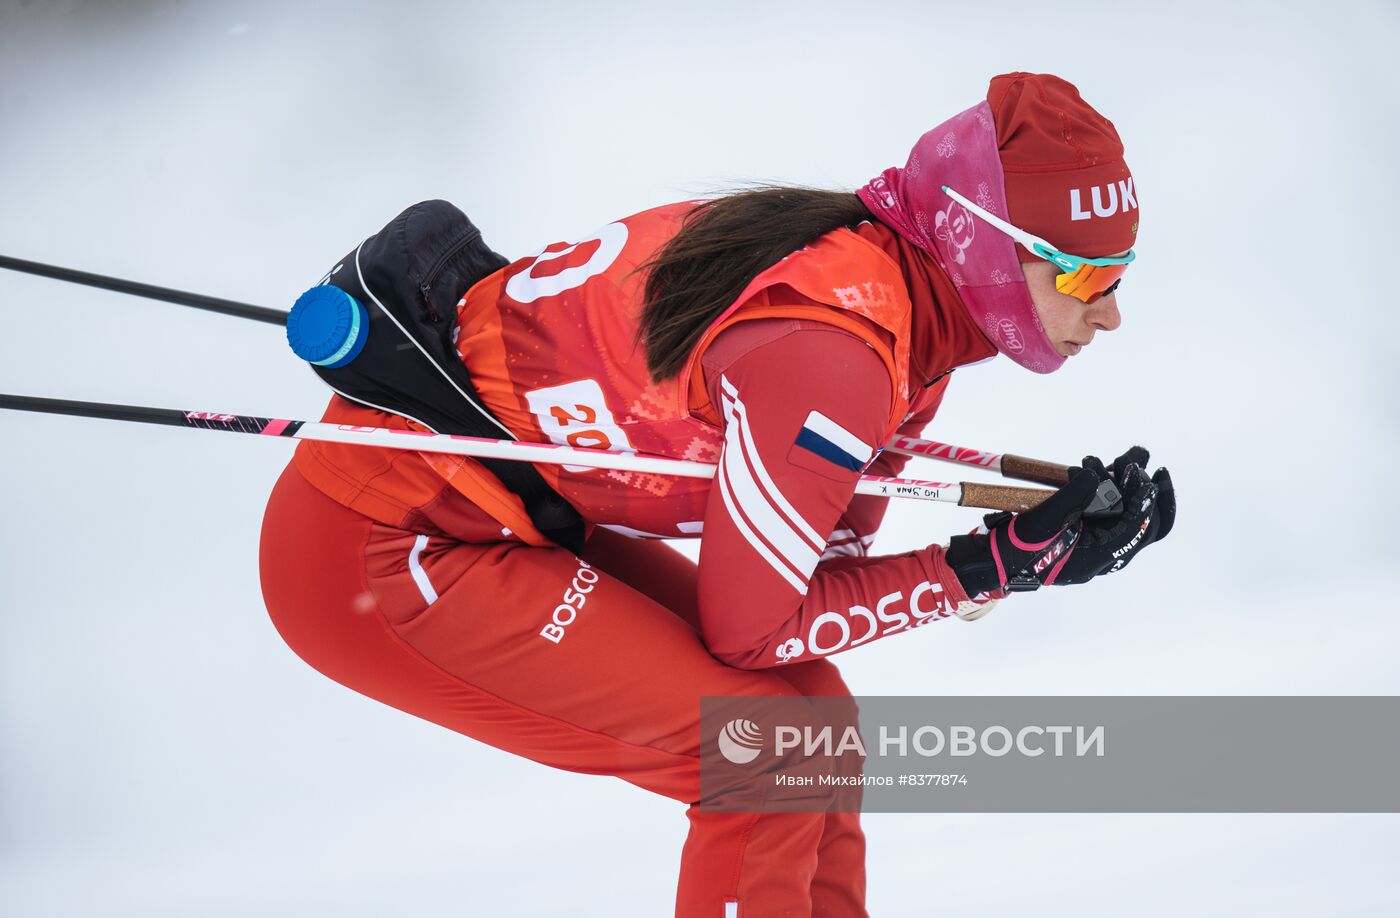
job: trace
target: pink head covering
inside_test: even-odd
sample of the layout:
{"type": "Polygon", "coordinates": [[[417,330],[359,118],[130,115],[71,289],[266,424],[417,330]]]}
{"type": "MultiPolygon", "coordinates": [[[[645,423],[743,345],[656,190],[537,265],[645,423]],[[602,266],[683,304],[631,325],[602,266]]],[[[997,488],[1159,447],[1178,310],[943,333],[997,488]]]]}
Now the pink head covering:
{"type": "Polygon", "coordinates": [[[984,225],[940,189],[945,184],[1000,218],[1009,220],[1004,179],[991,107],[984,101],[927,132],[916,143],[904,168],[891,167],[856,192],[874,215],[906,240],[933,256],[951,279],[970,315],[999,351],[1026,368],[1039,373],[1051,373],[1064,363],[1045,333],[1027,289],[1013,240],[992,226],[984,225]]]}

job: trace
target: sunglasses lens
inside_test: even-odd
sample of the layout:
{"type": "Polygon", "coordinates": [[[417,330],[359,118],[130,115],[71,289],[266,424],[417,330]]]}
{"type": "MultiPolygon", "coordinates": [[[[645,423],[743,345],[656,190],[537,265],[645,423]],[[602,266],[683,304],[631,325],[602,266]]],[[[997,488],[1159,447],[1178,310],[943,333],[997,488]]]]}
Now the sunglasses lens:
{"type": "Polygon", "coordinates": [[[1058,291],[1075,297],[1086,303],[1093,303],[1101,297],[1110,293],[1116,288],[1127,268],[1126,264],[1098,266],[1084,264],[1080,266],[1075,272],[1059,274],[1056,279],[1056,287],[1058,291]]]}

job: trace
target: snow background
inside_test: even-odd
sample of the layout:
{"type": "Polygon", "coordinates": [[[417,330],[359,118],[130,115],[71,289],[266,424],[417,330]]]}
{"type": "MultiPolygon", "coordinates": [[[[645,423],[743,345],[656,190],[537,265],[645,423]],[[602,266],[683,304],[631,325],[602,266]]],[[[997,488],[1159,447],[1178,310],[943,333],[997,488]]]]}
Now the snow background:
{"type": "MultiPolygon", "coordinates": [[[[1012,69],[1062,73],[1119,126],[1145,212],[1137,265],[1119,297],[1125,323],[1050,378],[1001,360],[959,373],[931,435],[970,445],[1069,460],[1142,442],[1173,469],[1183,507],[1175,534],[1122,577],[1011,601],[976,625],[950,621],[839,658],[856,694],[1396,694],[1394,490],[1382,480],[1397,445],[1396,313],[1388,280],[1400,144],[1400,88],[1387,61],[1400,33],[1400,11],[1391,3],[1088,4],[746,3],[206,3],[0,0],[0,253],[284,308],[345,250],[412,201],[441,196],[460,204],[510,258],[653,205],[756,179],[852,188],[904,157],[918,134],[983,97],[989,76],[1012,69]]],[[[551,771],[368,701],[315,674],[282,645],[263,611],[255,563],[263,501],[289,455],[287,444],[102,421],[3,413],[0,436],[0,910],[12,915],[669,915],[685,821],[680,806],[615,780],[551,771]]],[[[1391,915],[1400,910],[1394,815],[1128,815],[870,815],[870,909],[874,915],[1391,915]]],[[[271,327],[0,270],[0,392],[315,419],[328,395],[271,327]]],[[[892,511],[876,550],[903,551],[972,526],[972,511],[906,505],[892,511]]]]}

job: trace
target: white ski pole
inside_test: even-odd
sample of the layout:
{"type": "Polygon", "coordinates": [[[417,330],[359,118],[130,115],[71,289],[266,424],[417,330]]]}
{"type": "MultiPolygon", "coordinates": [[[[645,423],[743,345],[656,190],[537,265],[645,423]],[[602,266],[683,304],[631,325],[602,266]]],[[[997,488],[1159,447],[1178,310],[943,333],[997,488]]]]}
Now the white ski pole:
{"type": "MultiPolygon", "coordinates": [[[[567,465],[705,479],[714,478],[717,468],[714,464],[643,454],[385,428],[353,426],[202,411],[190,411],[8,395],[0,395],[0,408],[158,424],[172,426],[407,450],[557,465],[567,465]]],[[[977,508],[1021,512],[1040,504],[1052,491],[973,482],[947,482],[862,475],[856,486],[856,494],[950,503],[977,508]]]]}

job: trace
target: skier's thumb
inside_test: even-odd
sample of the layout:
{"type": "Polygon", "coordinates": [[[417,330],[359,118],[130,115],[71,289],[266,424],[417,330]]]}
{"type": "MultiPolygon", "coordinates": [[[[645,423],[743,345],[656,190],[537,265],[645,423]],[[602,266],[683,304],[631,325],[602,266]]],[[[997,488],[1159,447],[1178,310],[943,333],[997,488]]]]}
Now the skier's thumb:
{"type": "Polygon", "coordinates": [[[1157,485],[1159,496],[1159,510],[1160,524],[1154,541],[1159,541],[1167,536],[1173,527],[1176,513],[1176,502],[1173,483],[1170,474],[1164,466],[1156,471],[1152,477],[1152,481],[1157,485]]]}

